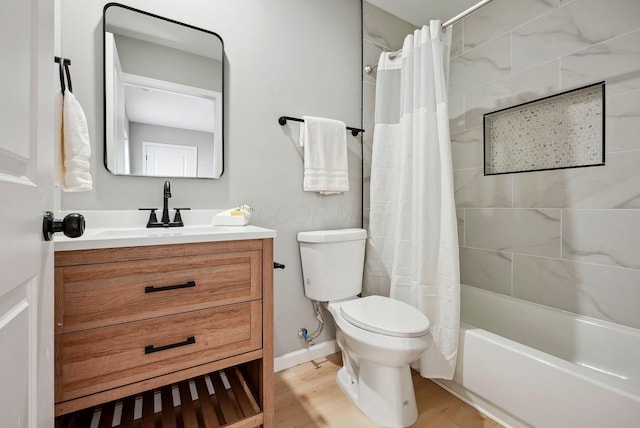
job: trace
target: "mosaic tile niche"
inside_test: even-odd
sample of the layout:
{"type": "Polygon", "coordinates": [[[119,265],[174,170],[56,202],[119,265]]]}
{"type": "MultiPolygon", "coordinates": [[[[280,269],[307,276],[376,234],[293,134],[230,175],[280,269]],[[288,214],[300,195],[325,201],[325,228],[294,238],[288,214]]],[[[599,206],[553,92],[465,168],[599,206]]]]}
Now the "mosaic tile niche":
{"type": "Polygon", "coordinates": [[[595,84],[565,92],[531,102],[489,113],[484,115],[484,149],[485,175],[602,165],[604,164],[604,82],[595,84]]]}

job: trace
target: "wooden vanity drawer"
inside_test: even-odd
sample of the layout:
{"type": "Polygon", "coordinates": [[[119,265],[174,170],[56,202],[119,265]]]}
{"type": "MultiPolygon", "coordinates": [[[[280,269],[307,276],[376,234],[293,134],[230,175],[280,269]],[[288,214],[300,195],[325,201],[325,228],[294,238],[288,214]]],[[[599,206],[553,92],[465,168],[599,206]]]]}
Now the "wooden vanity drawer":
{"type": "Polygon", "coordinates": [[[56,336],[56,402],[68,400],[151,378],[261,348],[262,344],[262,301],[253,301],[207,309],[65,334],[56,336]]]}
{"type": "Polygon", "coordinates": [[[56,267],[56,334],[67,333],[183,312],[251,300],[260,299],[262,295],[262,253],[258,251],[236,252],[104,263],[56,267]]]}

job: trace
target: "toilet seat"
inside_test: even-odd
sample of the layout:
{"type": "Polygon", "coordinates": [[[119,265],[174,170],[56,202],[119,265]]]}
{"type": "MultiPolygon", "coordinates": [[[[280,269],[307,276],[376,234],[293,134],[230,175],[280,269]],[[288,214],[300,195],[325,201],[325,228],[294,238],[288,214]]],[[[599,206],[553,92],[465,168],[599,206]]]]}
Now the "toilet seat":
{"type": "Polygon", "coordinates": [[[344,302],[340,306],[340,315],[351,324],[368,331],[394,337],[420,337],[428,333],[430,325],[428,318],[416,308],[402,301],[381,296],[369,296],[363,298],[359,298],[344,302]]]}

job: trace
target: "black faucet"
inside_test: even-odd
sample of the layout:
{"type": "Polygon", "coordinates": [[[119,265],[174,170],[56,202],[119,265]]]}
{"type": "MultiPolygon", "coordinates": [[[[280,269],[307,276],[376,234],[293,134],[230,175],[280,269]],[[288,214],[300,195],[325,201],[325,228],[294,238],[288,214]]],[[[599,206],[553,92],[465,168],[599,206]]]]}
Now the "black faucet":
{"type": "Polygon", "coordinates": [[[157,221],[156,212],[157,208],[138,208],[141,210],[147,210],[151,211],[146,227],[148,228],[165,227],[163,228],[172,227],[183,227],[184,225],[180,212],[180,210],[190,210],[190,208],[174,208],[175,212],[174,220],[170,222],[168,203],[168,199],[172,196],[170,187],[170,183],[167,179],[164,184],[163,195],[163,207],[162,218],[160,222],[157,221]]]}
{"type": "Polygon", "coordinates": [[[171,198],[170,182],[167,180],[164,184],[164,188],[163,197],[164,201],[163,202],[162,223],[165,224],[169,224],[170,222],[168,208],[168,199],[171,198]]]}

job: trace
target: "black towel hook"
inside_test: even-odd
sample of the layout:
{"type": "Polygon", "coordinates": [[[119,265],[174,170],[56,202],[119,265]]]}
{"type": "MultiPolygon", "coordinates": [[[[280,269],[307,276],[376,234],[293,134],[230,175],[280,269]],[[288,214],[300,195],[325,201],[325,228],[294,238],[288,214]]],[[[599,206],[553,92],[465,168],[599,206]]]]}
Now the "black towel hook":
{"type": "Polygon", "coordinates": [[[65,79],[63,69],[63,65],[62,61],[59,61],[59,75],[61,90],[63,96],[64,94],[66,89],[65,84],[65,79]]]}
{"type": "Polygon", "coordinates": [[[60,58],[62,57],[54,57],[54,61],[59,64],[59,74],[61,89],[63,96],[66,90],[65,79],[65,72],[66,74],[66,78],[68,83],[69,91],[72,92],[72,86],[69,68],[68,68],[71,63],[70,59],[60,58]],[[64,65],[64,71],[62,70],[64,65]]]}
{"type": "Polygon", "coordinates": [[[72,84],[69,67],[70,63],[71,62],[64,61],[64,66],[66,74],[68,88],[69,90],[69,92],[73,92],[72,88],[72,84]]]}

